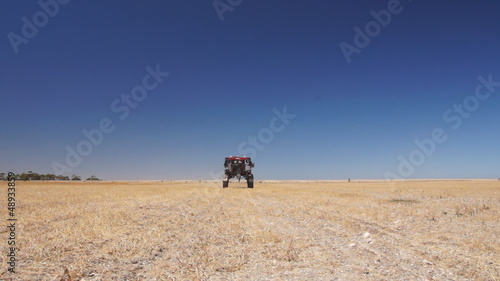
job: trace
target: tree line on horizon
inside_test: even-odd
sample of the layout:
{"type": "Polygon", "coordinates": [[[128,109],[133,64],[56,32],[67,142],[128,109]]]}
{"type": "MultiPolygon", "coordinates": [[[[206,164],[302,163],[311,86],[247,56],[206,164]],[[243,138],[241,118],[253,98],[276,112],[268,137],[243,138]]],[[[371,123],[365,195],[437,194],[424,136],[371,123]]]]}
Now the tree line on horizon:
{"type": "MultiPolygon", "coordinates": [[[[32,171],[28,171],[27,173],[16,174],[16,180],[27,181],[33,180],[44,181],[56,180],[65,181],[82,181],[81,177],[75,174],[74,173],[71,177],[67,176],[58,175],[52,174],[40,174],[32,171]]],[[[0,180],[2,181],[7,180],[8,174],[9,173],[2,173],[4,172],[0,173],[0,180]]],[[[98,181],[102,179],[100,179],[93,175],[86,179],[86,181],[98,181]]]]}

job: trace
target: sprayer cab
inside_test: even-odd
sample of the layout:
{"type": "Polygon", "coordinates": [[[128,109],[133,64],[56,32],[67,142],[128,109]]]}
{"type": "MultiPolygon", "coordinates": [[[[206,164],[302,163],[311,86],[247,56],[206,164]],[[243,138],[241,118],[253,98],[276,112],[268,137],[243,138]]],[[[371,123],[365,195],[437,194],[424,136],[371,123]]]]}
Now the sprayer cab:
{"type": "Polygon", "coordinates": [[[253,188],[254,178],[252,172],[252,168],[255,166],[250,157],[229,156],[225,158],[224,164],[225,174],[223,180],[223,188],[228,187],[230,178],[238,178],[238,181],[240,181],[242,177],[247,180],[247,188],[253,188]]]}

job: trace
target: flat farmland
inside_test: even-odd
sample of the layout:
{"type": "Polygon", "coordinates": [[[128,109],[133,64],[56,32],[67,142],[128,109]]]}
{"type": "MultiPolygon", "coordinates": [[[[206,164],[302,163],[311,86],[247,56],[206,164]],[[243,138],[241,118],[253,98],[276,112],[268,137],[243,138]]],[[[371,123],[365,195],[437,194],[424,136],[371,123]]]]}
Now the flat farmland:
{"type": "MultiPolygon", "coordinates": [[[[254,189],[245,188],[245,183],[230,182],[230,188],[222,189],[220,183],[192,181],[183,182],[17,182],[16,196],[17,200],[17,274],[6,273],[7,229],[1,230],[2,248],[0,278],[7,280],[359,280],[500,280],[500,180],[424,180],[387,183],[374,181],[346,182],[256,181],[254,189]]],[[[0,214],[6,224],[7,210],[3,207],[0,214]]],[[[8,197],[4,194],[4,207],[8,197]]]]}

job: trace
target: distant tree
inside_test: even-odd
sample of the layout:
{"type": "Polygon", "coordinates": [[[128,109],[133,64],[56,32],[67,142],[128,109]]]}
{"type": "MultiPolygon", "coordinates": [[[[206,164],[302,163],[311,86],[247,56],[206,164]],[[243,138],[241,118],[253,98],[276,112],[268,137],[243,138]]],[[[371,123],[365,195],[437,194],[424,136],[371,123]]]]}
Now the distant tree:
{"type": "Polygon", "coordinates": [[[32,173],[30,177],[30,180],[41,180],[41,175],[37,173],[32,173]]]}
{"type": "Polygon", "coordinates": [[[65,181],[69,180],[71,179],[67,176],[58,175],[54,177],[58,180],[65,181]]]}
{"type": "Polygon", "coordinates": [[[89,181],[99,181],[100,179],[93,175],[85,180],[89,181]]]}
{"type": "Polygon", "coordinates": [[[40,174],[40,179],[43,180],[54,180],[56,179],[56,175],[54,174],[42,174],[41,176],[40,174]]]}
{"type": "Polygon", "coordinates": [[[81,181],[81,177],[75,174],[73,174],[71,178],[72,181],[81,181]]]}
{"type": "Polygon", "coordinates": [[[24,173],[23,173],[19,175],[19,180],[25,181],[30,180],[31,176],[30,178],[30,174],[24,173]]]}
{"type": "MultiPolygon", "coordinates": [[[[76,180],[81,180],[81,177],[74,174],[73,174],[71,178],[68,176],[59,175],[51,174],[41,174],[31,171],[26,172],[28,173],[24,173],[18,174],[16,176],[16,180],[24,181],[35,180],[59,180],[63,181],[76,180]]],[[[0,180],[7,180],[6,173],[0,173],[0,180]]],[[[92,175],[91,180],[101,180],[96,177],[92,175]]]]}

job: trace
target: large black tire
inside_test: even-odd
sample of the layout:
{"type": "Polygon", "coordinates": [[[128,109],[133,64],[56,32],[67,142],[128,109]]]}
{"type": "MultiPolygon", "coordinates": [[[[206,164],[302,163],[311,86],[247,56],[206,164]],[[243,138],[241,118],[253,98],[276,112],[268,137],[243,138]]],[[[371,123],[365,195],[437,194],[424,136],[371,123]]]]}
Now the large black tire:
{"type": "Polygon", "coordinates": [[[224,181],[223,179],[223,188],[227,188],[229,183],[229,181],[224,181]]]}
{"type": "Polygon", "coordinates": [[[254,180],[253,175],[249,175],[247,179],[247,187],[250,188],[254,188],[254,180]]]}

